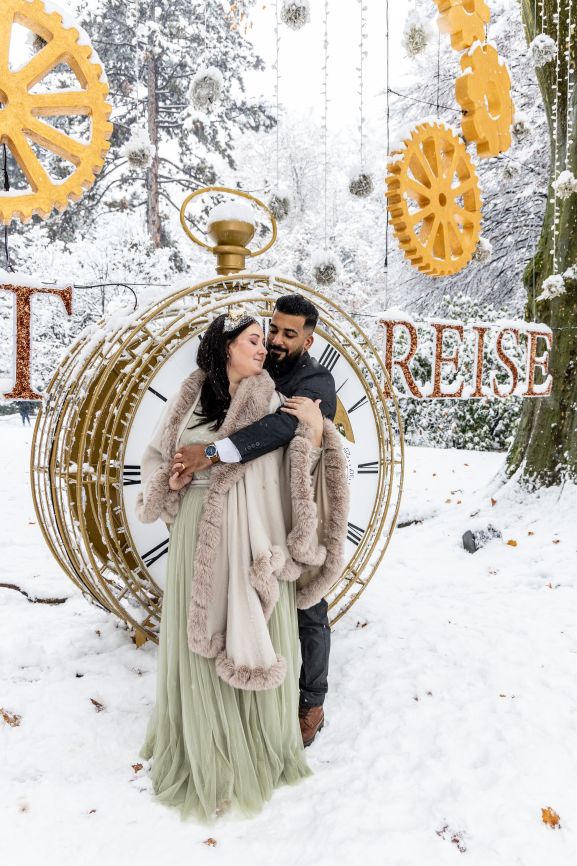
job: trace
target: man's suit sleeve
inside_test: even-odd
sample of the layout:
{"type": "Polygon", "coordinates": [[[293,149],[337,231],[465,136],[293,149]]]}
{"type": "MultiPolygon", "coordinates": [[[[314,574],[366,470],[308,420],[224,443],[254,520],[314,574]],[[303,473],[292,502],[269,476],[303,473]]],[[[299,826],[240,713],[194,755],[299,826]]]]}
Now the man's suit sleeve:
{"type": "MultiPolygon", "coordinates": [[[[241,455],[241,462],[245,463],[262,455],[288,444],[294,435],[298,422],[296,417],[283,412],[279,409],[235,433],[229,437],[241,455]]],[[[325,368],[317,367],[294,388],[294,396],[304,396],[315,400],[321,398],[320,408],[324,417],[333,419],[336,411],[336,395],[333,377],[325,368]]]]}

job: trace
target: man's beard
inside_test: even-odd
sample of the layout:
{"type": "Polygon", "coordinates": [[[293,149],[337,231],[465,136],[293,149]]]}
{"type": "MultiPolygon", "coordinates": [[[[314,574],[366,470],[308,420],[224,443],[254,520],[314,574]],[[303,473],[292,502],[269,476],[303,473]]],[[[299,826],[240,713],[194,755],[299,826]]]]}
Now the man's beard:
{"type": "Polygon", "coordinates": [[[296,366],[302,355],[302,350],[298,350],[291,354],[287,352],[271,354],[271,348],[267,346],[267,353],[264,365],[264,369],[271,374],[273,378],[279,378],[291,372],[296,366]]]}

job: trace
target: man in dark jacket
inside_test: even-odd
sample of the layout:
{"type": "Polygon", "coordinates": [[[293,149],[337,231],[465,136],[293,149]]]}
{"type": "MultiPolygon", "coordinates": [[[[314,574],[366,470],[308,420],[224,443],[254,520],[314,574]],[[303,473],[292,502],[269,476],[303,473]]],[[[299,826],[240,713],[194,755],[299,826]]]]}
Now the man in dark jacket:
{"type": "MultiPolygon", "coordinates": [[[[322,414],[332,420],[336,411],[336,396],[334,379],[329,371],[308,354],[314,339],[313,333],[318,320],[318,311],[312,303],[298,294],[281,297],[277,300],[269,327],[265,368],[274,380],[277,390],[286,397],[306,397],[319,401],[322,414]]],[[[298,611],[302,664],[299,684],[300,690],[299,719],[304,745],[309,746],[324,723],[323,701],[328,688],[328,667],[330,647],[330,634],[327,603],[324,599],[310,608],[298,611]]],[[[206,445],[191,445],[182,448],[176,456],[173,467],[178,473],[203,470],[218,462],[247,462],[280,447],[287,445],[294,435],[298,422],[297,418],[280,409],[226,438],[206,445]]]]}

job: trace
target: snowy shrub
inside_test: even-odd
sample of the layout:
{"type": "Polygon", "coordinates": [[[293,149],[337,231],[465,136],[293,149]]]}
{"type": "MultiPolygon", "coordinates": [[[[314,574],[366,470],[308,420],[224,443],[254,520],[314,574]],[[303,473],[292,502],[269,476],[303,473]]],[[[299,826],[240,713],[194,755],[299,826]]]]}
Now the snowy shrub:
{"type": "Polygon", "coordinates": [[[557,54],[557,43],[547,34],[541,33],[534,38],[529,47],[535,67],[541,67],[545,65],[556,58],[557,54]]]}
{"type": "Polygon", "coordinates": [[[577,180],[572,172],[568,170],[564,170],[559,175],[552,185],[557,195],[562,199],[569,198],[573,193],[577,192],[577,180]]]}
{"type": "Polygon", "coordinates": [[[295,31],[301,29],[310,19],[310,9],[308,0],[284,0],[281,10],[280,15],[282,22],[295,31]]]}
{"type": "Polygon", "coordinates": [[[219,69],[215,67],[202,67],[196,74],[192,80],[189,91],[189,97],[194,110],[206,112],[212,110],[219,101],[223,87],[223,77],[219,69]]]}
{"type": "Polygon", "coordinates": [[[354,197],[365,198],[371,195],[374,190],[374,183],[371,175],[364,172],[360,172],[351,179],[349,185],[349,191],[354,197]]]}
{"type": "Polygon", "coordinates": [[[147,130],[143,128],[133,129],[130,136],[123,149],[123,154],[127,159],[130,167],[137,170],[148,168],[152,163],[155,153],[155,147],[150,141],[149,135],[147,130]]]}

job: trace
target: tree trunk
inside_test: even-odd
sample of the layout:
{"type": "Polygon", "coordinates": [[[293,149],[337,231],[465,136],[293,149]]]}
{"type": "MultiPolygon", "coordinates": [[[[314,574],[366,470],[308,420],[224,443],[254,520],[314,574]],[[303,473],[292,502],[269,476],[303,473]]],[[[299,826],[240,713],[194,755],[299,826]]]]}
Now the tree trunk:
{"type": "MultiPolygon", "coordinates": [[[[147,53],[146,65],[147,75],[147,101],[148,129],[150,141],[155,149],[151,165],[147,171],[147,225],[148,233],[154,247],[158,249],[161,245],[161,232],[159,198],[159,181],[158,177],[159,169],[158,134],[158,100],[157,89],[158,73],[155,55],[151,44],[147,53]]],[[[150,13],[154,19],[154,3],[150,13]]]]}
{"type": "MultiPolygon", "coordinates": [[[[536,70],[548,121],[551,159],[547,206],[537,252],[525,271],[524,282],[531,295],[535,284],[535,296],[540,294],[543,281],[552,274],[563,274],[570,267],[577,264],[577,192],[565,199],[558,198],[555,210],[552,182],[565,168],[577,175],[576,124],[577,120],[576,53],[577,0],[543,0],[542,4],[530,0],[521,0],[523,21],[528,42],[543,31],[558,43],[559,58],[536,70]],[[558,229],[556,243],[554,239],[555,211],[558,229]],[[572,37],[569,43],[569,22],[571,22],[572,37]],[[572,85],[568,87],[569,66],[572,85]],[[569,45],[571,54],[569,65],[567,55],[569,45]],[[559,7],[558,25],[555,17],[559,7]],[[543,20],[540,13],[539,5],[543,10],[543,20]]],[[[536,319],[550,326],[553,331],[553,346],[550,356],[549,368],[553,378],[553,390],[548,398],[525,399],[515,438],[508,455],[507,468],[510,476],[520,468],[522,479],[531,486],[551,486],[577,477],[577,279],[565,279],[566,292],[557,298],[536,302],[536,319]]],[[[527,303],[526,318],[532,319],[532,307],[527,303]]]]}

